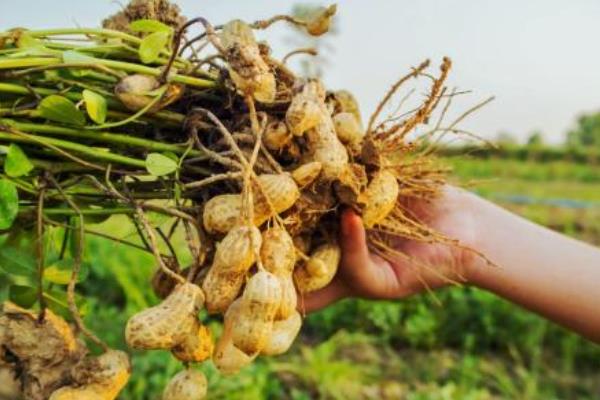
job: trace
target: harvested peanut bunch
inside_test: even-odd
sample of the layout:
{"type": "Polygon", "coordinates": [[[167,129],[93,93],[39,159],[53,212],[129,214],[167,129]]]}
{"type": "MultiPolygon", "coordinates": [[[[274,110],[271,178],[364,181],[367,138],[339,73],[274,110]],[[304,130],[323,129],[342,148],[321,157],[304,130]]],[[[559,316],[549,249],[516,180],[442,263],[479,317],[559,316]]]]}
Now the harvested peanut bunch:
{"type": "Polygon", "coordinates": [[[115,399],[129,378],[130,366],[126,353],[111,349],[85,327],[74,298],[84,251],[85,223],[95,217],[123,214],[133,223],[141,244],[104,236],[153,254],[158,268],[148,282],[160,301],[132,316],[124,327],[126,343],[133,351],[166,351],[186,366],[165,387],[162,400],[201,399],[207,394],[207,380],[195,365],[211,360],[223,375],[236,373],[260,356],[276,356],[287,352],[302,328],[302,296],[326,287],[336,276],[342,255],[338,240],[340,211],[349,207],[362,216],[370,249],[385,258],[399,256],[389,240],[392,235],[425,243],[459,245],[405,210],[407,201],[435,199],[446,181],[446,172],[433,157],[437,137],[454,130],[456,123],[441,124],[455,93],[444,87],[452,62],[444,57],[438,72],[427,71],[430,61],[423,62],[394,84],[369,118],[364,120],[357,100],[348,90],[330,90],[316,77],[301,77],[285,64],[289,55],[315,52],[299,49],[279,59],[260,35],[274,23],[289,23],[315,37],[327,33],[335,22],[336,5],[323,7],[301,19],[281,14],[255,23],[236,19],[215,26],[201,16],[187,21],[167,0],[134,0],[122,12],[104,21],[105,29],[79,28],[36,31],[20,28],[0,33],[0,102],[6,105],[0,114],[3,171],[0,190],[5,217],[0,228],[2,232],[34,227],[37,235],[56,229],[73,238],[73,271],[65,290],[72,326],[52,311],[43,297],[44,248],[38,249],[38,300],[26,310],[8,302],[0,315],[0,371],[17,382],[21,396],[30,399],[115,399]],[[417,106],[383,116],[400,88],[409,81],[422,78],[430,89],[417,106]],[[79,332],[104,351],[98,357],[87,357],[79,332]],[[180,249],[174,249],[174,237],[184,237],[188,264],[182,269],[180,249]],[[168,230],[148,216],[149,212],[161,214],[170,225],[168,230]],[[434,128],[430,123],[436,110],[442,111],[434,128]]]}

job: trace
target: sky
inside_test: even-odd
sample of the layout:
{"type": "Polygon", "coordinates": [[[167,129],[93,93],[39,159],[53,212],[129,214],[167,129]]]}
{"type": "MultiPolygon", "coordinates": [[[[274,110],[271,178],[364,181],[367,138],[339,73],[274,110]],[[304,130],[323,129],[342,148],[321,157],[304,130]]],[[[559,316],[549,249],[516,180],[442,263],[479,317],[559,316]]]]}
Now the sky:
{"type": "MultiPolygon", "coordinates": [[[[559,143],[581,113],[600,111],[600,0],[411,0],[339,0],[337,21],[340,32],[325,39],[334,52],[327,54],[328,62],[323,79],[328,87],[349,89],[359,98],[364,116],[368,116],[389,87],[396,79],[428,57],[437,65],[445,55],[451,57],[455,65],[448,85],[473,92],[456,101],[453,107],[457,115],[472,105],[492,95],[495,100],[468,120],[462,127],[492,140],[501,132],[508,132],[523,141],[534,131],[540,130],[549,143],[559,143]]],[[[97,25],[102,18],[118,10],[122,6],[114,0],[0,0],[0,30],[20,26],[32,29],[97,25]]],[[[294,1],[269,0],[174,0],[187,16],[204,16],[217,25],[235,17],[251,21],[290,11],[294,1]]],[[[258,35],[272,42],[275,56],[283,56],[290,48],[289,38],[293,30],[278,24],[273,30],[258,35]]],[[[313,4],[330,4],[316,0],[313,4]]]]}

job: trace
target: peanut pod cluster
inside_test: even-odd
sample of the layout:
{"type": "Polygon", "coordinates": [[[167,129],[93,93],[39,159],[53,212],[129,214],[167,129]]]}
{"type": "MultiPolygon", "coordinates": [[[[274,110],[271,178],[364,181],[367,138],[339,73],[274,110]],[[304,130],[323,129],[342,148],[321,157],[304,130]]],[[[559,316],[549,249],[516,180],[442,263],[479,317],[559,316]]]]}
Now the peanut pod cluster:
{"type": "MultiPolygon", "coordinates": [[[[328,90],[319,79],[299,77],[285,64],[290,55],[307,53],[306,48],[275,59],[268,44],[254,35],[279,21],[286,21],[316,37],[329,31],[336,6],[320,8],[301,19],[286,15],[249,23],[236,19],[215,27],[200,16],[187,22],[167,6],[167,15],[144,14],[138,0],[104,25],[110,29],[72,31],[78,35],[76,45],[61,39],[61,31],[13,30],[0,34],[0,77],[9,79],[0,88],[0,141],[10,143],[9,155],[40,157],[23,169],[6,171],[8,160],[3,160],[6,174],[18,176],[19,216],[71,230],[52,216],[79,216],[81,229],[89,216],[124,214],[136,224],[144,246],[128,243],[153,254],[159,267],[150,283],[161,303],[132,315],[125,328],[125,339],[130,349],[167,351],[186,366],[164,387],[163,400],[198,399],[206,397],[207,378],[191,365],[211,360],[222,374],[234,374],[260,356],[276,356],[287,352],[302,328],[302,298],[327,286],[335,279],[343,253],[338,242],[340,210],[349,208],[362,216],[370,249],[384,257],[395,256],[390,235],[427,242],[455,243],[432,230],[422,219],[405,211],[407,200],[432,200],[445,182],[444,173],[432,159],[432,132],[420,137],[414,129],[427,123],[434,109],[447,98],[444,112],[453,96],[443,87],[451,62],[445,58],[438,77],[424,72],[430,62],[422,63],[394,85],[365,124],[355,97],[347,90],[328,90]],[[420,105],[410,111],[381,120],[380,115],[402,83],[424,75],[432,86],[420,105]],[[177,229],[182,229],[193,261],[183,269],[169,239],[177,229]],[[147,221],[146,211],[158,212],[173,219],[167,234],[147,221]],[[158,234],[170,250],[169,257],[159,246],[158,234]],[[197,26],[204,31],[192,38],[189,30],[197,26]],[[157,38],[165,39],[162,47],[150,48],[157,38]],[[113,46],[116,51],[105,54],[98,49],[113,46]]],[[[48,311],[43,324],[33,325],[31,315],[21,318],[22,327],[10,317],[28,313],[8,307],[0,316],[0,338],[25,367],[20,381],[26,390],[37,391],[31,398],[110,400],[116,398],[129,377],[129,361],[123,353],[106,348],[104,354],[89,358],[66,324],[48,311]],[[11,332],[18,327],[36,338],[47,336],[57,354],[29,354],[11,332]],[[40,379],[39,365],[53,356],[61,367],[40,379]],[[25,381],[41,381],[37,388],[25,381]]],[[[82,333],[86,332],[73,299],[69,308],[82,333]]],[[[77,276],[74,272],[70,286],[71,300],[77,276]]],[[[0,349],[0,361],[7,357],[0,349]]]]}

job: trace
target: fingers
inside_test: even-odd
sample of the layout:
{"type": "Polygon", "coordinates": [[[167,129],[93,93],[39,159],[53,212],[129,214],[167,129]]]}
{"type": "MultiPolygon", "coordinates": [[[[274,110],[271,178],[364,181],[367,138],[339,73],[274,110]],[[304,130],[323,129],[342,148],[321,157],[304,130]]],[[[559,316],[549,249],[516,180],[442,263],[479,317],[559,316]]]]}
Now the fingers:
{"type": "Polygon", "coordinates": [[[341,220],[341,234],[340,243],[342,251],[342,265],[345,274],[350,275],[351,278],[358,278],[363,274],[369,263],[369,252],[366,240],[366,233],[361,219],[357,214],[350,210],[345,210],[342,215],[341,220]]]}
{"type": "Polygon", "coordinates": [[[322,289],[303,295],[299,295],[299,299],[298,308],[301,313],[310,313],[321,309],[334,302],[347,296],[348,294],[348,288],[338,279],[334,279],[329,285],[322,289]]]}

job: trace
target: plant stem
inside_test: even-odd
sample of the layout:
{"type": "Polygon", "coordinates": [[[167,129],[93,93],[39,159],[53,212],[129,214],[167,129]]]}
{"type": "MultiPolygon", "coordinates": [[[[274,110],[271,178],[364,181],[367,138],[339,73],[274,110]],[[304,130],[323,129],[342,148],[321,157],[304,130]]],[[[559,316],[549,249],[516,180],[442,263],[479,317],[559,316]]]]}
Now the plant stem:
{"type": "Polygon", "coordinates": [[[13,142],[33,144],[37,143],[48,144],[56,147],[62,149],[73,151],[77,153],[84,154],[94,159],[126,165],[141,168],[145,168],[145,161],[117,154],[107,152],[91,147],[80,144],[53,138],[35,136],[35,139],[26,136],[16,135],[4,130],[3,131],[0,125],[0,141],[4,141],[13,142]]]}
{"type": "Polygon", "coordinates": [[[41,37],[65,35],[88,35],[118,38],[138,45],[141,43],[141,39],[135,36],[119,31],[107,29],[95,28],[57,28],[59,29],[36,30],[28,30],[27,34],[33,37],[41,37]]]}
{"type": "MultiPolygon", "coordinates": [[[[60,93],[56,90],[47,88],[40,88],[34,87],[28,88],[24,86],[12,83],[0,82],[0,92],[24,95],[30,95],[32,91],[37,94],[44,96],[60,93]]],[[[152,118],[160,120],[167,120],[167,121],[179,124],[183,123],[185,116],[175,112],[163,110],[162,111],[148,115],[147,118],[152,118]]],[[[77,102],[82,99],[81,93],[77,92],[66,92],[61,94],[61,95],[73,101],[77,102]]],[[[127,110],[121,103],[116,100],[111,98],[107,98],[107,105],[111,108],[116,108],[120,110],[127,110]]]]}
{"type": "MultiPolygon", "coordinates": [[[[39,57],[17,58],[10,58],[2,57],[0,60],[0,70],[5,69],[48,66],[50,65],[57,66],[63,64],[63,59],[56,57],[39,57]]],[[[155,68],[133,63],[108,59],[94,58],[94,62],[101,65],[123,71],[154,76],[159,77],[162,72],[160,68],[155,68]]],[[[217,83],[213,81],[179,74],[174,74],[169,76],[169,81],[180,83],[190,86],[200,88],[213,88],[217,87],[217,83]]],[[[81,67],[85,67],[84,63],[81,67]]]]}
{"type": "MultiPolygon", "coordinates": [[[[12,119],[0,119],[0,123],[5,122],[7,125],[26,132],[65,136],[77,138],[83,138],[105,143],[116,144],[138,147],[153,151],[168,151],[178,154],[182,154],[186,151],[187,147],[177,144],[165,143],[123,134],[98,131],[89,131],[45,124],[27,123],[20,122],[12,119]]],[[[202,157],[203,153],[197,149],[189,152],[194,156],[202,157]]]]}
{"type": "MultiPolygon", "coordinates": [[[[115,215],[130,214],[134,214],[136,209],[129,207],[115,207],[113,208],[80,209],[81,215],[96,216],[115,215]]],[[[70,208],[52,208],[46,207],[42,210],[44,214],[50,216],[77,216],[78,214],[76,211],[70,208]]],[[[36,210],[38,207],[30,206],[20,206],[19,213],[26,214],[30,213],[36,210]]]]}

